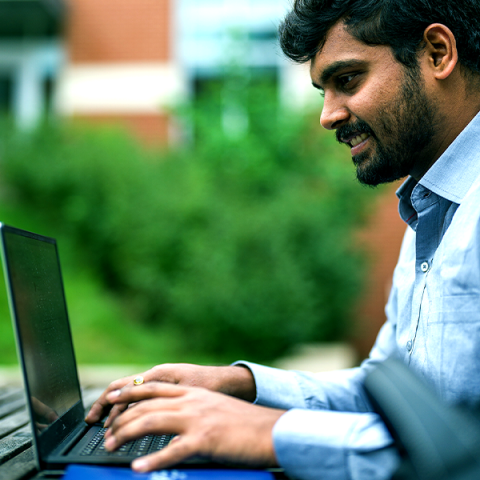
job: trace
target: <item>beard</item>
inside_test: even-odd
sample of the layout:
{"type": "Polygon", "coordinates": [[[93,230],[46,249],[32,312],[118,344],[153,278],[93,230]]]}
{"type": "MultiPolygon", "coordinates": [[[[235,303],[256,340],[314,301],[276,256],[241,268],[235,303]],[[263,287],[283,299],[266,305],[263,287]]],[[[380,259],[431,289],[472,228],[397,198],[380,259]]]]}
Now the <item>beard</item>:
{"type": "Polygon", "coordinates": [[[362,184],[374,186],[395,181],[409,175],[413,168],[431,144],[435,131],[436,110],[426,93],[420,73],[406,72],[400,91],[391,107],[378,112],[375,122],[375,130],[363,120],[359,119],[354,123],[339,127],[336,132],[338,142],[356,132],[369,134],[373,146],[352,158],[355,165],[357,178],[362,184]],[[388,144],[380,140],[380,138],[388,139],[388,144]]]}

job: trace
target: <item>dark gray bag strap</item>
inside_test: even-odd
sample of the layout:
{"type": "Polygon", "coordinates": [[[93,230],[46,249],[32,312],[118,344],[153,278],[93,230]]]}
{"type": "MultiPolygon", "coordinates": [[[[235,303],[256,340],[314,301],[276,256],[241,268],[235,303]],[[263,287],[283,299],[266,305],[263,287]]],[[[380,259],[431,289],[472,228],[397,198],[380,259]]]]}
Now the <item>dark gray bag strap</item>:
{"type": "Polygon", "coordinates": [[[394,359],[388,359],[377,366],[365,379],[365,388],[375,407],[396,440],[403,459],[402,464],[394,479],[403,480],[419,479],[424,480],[480,480],[480,417],[475,413],[456,407],[447,406],[421,381],[402,363],[394,359]]]}

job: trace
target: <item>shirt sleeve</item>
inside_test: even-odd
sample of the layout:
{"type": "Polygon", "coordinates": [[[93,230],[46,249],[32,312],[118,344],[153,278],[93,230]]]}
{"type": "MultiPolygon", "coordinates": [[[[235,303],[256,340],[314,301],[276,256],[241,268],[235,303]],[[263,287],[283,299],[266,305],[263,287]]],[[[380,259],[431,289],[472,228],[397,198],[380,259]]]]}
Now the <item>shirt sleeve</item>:
{"type": "Polygon", "coordinates": [[[235,365],[242,365],[248,367],[254,376],[256,387],[256,404],[281,409],[303,408],[317,410],[329,410],[345,412],[372,412],[373,410],[363,388],[363,380],[376,363],[384,360],[395,353],[395,328],[391,322],[387,322],[380,331],[375,345],[368,359],[364,361],[360,367],[330,372],[314,373],[283,370],[243,361],[236,362],[235,365]]]}
{"type": "MultiPolygon", "coordinates": [[[[310,480],[324,478],[330,480],[385,480],[391,477],[399,463],[399,456],[393,445],[393,440],[380,417],[375,413],[363,388],[363,380],[368,372],[376,363],[385,359],[395,353],[395,321],[388,321],[382,328],[369,358],[358,368],[316,374],[296,371],[287,371],[245,362],[236,362],[249,368],[254,376],[257,390],[256,404],[288,410],[276,423],[273,430],[274,447],[278,463],[290,477],[300,480],[310,480]]],[[[395,295],[393,291],[389,303],[395,303],[395,295]]]]}
{"type": "Polygon", "coordinates": [[[371,413],[356,413],[306,410],[302,409],[292,409],[282,415],[275,425],[273,431],[274,447],[278,462],[288,475],[298,480],[316,480],[320,479],[337,480],[389,480],[399,463],[399,457],[389,433],[378,415],[371,413]]]}

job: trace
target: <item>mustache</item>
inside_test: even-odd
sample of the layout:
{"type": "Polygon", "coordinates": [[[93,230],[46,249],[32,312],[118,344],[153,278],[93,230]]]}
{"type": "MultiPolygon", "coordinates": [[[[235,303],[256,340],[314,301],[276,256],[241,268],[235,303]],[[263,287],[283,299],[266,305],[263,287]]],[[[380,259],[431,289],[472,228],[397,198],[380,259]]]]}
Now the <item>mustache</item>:
{"type": "Polygon", "coordinates": [[[335,133],[337,141],[343,144],[346,139],[350,139],[355,136],[365,133],[375,137],[374,132],[368,124],[362,120],[359,120],[354,123],[344,125],[338,128],[335,133]]]}

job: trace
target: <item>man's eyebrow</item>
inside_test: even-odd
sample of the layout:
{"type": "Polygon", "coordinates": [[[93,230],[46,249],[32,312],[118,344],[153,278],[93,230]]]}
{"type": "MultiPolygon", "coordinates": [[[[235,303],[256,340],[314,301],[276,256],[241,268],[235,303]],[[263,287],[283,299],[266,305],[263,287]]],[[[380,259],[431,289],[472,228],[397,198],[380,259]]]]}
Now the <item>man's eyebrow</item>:
{"type": "Polygon", "coordinates": [[[325,85],[338,71],[349,68],[354,68],[362,66],[365,66],[365,61],[352,59],[353,60],[345,60],[337,61],[328,66],[321,74],[320,79],[320,84],[313,82],[312,81],[312,85],[319,90],[323,90],[323,87],[320,85],[325,85]]]}

